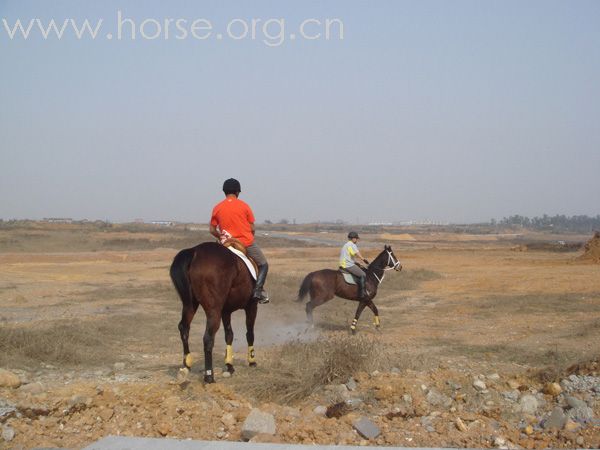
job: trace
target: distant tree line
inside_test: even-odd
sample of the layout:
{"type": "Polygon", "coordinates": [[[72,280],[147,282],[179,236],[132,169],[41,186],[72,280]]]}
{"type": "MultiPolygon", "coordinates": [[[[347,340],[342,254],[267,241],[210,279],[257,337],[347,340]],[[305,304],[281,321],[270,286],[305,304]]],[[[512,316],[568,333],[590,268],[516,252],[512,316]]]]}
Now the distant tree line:
{"type": "Polygon", "coordinates": [[[530,218],[525,216],[518,215],[514,215],[498,220],[492,219],[490,223],[495,226],[520,227],[538,230],[549,230],[588,233],[596,230],[600,230],[600,215],[593,217],[585,215],[577,215],[571,216],[561,215],[549,216],[545,214],[543,216],[530,218]]]}

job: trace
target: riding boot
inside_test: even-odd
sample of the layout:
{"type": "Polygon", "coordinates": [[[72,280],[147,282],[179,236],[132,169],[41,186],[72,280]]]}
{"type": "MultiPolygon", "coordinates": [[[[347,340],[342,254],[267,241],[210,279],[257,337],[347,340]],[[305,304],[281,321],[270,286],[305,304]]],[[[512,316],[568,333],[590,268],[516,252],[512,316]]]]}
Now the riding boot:
{"type": "Polygon", "coordinates": [[[366,281],[365,277],[357,277],[357,281],[359,292],[359,299],[366,299],[367,295],[366,290],[366,281]]]}
{"type": "Polygon", "coordinates": [[[265,265],[258,266],[258,271],[256,283],[253,293],[253,299],[255,299],[262,304],[269,303],[269,299],[267,294],[263,289],[264,283],[265,283],[268,271],[268,264],[263,264],[265,265]]]}

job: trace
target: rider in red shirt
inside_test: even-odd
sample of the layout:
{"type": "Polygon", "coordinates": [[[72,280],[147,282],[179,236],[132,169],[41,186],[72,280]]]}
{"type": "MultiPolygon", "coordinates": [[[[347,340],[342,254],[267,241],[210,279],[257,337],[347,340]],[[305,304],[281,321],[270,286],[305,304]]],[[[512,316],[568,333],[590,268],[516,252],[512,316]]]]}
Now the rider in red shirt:
{"type": "Polygon", "coordinates": [[[244,202],[238,198],[241,191],[241,184],[235,179],[232,178],[225,181],[223,185],[223,191],[226,197],[223,201],[217,204],[213,209],[210,224],[210,233],[218,239],[223,240],[232,237],[240,241],[246,248],[248,256],[252,258],[256,263],[258,267],[257,280],[253,294],[253,298],[260,303],[269,303],[268,297],[263,289],[268,271],[268,263],[263,253],[254,240],[255,229],[254,225],[255,219],[251,208],[244,202]]]}

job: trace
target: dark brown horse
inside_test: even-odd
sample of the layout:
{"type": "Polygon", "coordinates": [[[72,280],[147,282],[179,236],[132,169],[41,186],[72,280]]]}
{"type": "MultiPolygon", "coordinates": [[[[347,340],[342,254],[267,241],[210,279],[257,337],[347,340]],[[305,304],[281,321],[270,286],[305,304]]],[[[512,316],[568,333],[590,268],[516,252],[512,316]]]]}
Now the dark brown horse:
{"type": "Polygon", "coordinates": [[[251,298],[255,282],[242,260],[220,243],[206,242],[192,248],[182,250],[175,257],[170,269],[170,275],[182,302],[182,316],[179,326],[184,355],[182,371],[187,375],[192,364],[192,360],[188,343],[190,325],[199,305],[201,305],[206,315],[206,327],[203,339],[205,362],[205,370],[204,381],[209,384],[214,382],[212,355],[215,335],[222,320],[225,331],[226,349],[225,361],[228,372],[234,373],[232,348],[233,334],[231,323],[231,315],[235,310],[244,309],[246,314],[246,320],[248,351],[248,363],[252,366],[256,365],[253,346],[254,342],[254,327],[257,311],[257,302],[251,298]]]}
{"type": "Polygon", "coordinates": [[[310,293],[310,300],[306,305],[307,320],[312,323],[313,319],[312,313],[313,309],[337,296],[342,298],[359,302],[351,327],[352,334],[356,333],[356,326],[360,316],[365,307],[369,307],[374,315],[374,323],[377,329],[380,325],[378,311],[372,300],[376,296],[378,288],[384,277],[385,271],[393,269],[397,271],[401,270],[402,266],[394,254],[390,246],[386,245],[382,251],[365,270],[366,274],[366,287],[368,295],[363,299],[359,299],[358,285],[348,284],[339,270],[325,269],[309,273],[304,279],[300,287],[296,301],[301,301],[310,293]]]}

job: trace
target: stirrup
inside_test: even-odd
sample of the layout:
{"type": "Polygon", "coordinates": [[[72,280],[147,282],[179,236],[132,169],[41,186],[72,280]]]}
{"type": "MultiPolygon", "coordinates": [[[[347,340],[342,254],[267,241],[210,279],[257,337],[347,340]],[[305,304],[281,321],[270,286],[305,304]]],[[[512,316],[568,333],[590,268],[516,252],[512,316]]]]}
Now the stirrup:
{"type": "Polygon", "coordinates": [[[266,292],[267,291],[261,290],[260,294],[258,296],[254,294],[253,293],[253,298],[256,299],[259,304],[266,304],[270,302],[269,298],[266,292]]]}

